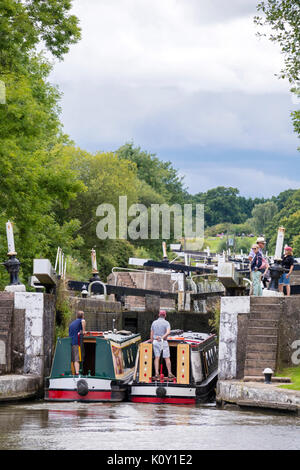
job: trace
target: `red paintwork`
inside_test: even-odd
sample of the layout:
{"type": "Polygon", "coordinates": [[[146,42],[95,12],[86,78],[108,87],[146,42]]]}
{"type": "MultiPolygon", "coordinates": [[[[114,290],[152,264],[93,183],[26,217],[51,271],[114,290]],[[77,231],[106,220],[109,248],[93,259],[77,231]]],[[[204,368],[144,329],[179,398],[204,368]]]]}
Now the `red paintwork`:
{"type": "Polygon", "coordinates": [[[79,395],[76,390],[49,390],[48,393],[48,399],[59,400],[79,400],[83,401],[85,400],[89,401],[94,400],[92,401],[110,400],[111,398],[111,392],[109,391],[89,391],[87,395],[83,396],[79,395]]]}
{"type": "Polygon", "coordinates": [[[195,404],[197,399],[193,398],[187,398],[181,397],[168,398],[150,397],[137,397],[131,396],[130,399],[132,402],[139,403],[160,403],[181,404],[195,404]]]}

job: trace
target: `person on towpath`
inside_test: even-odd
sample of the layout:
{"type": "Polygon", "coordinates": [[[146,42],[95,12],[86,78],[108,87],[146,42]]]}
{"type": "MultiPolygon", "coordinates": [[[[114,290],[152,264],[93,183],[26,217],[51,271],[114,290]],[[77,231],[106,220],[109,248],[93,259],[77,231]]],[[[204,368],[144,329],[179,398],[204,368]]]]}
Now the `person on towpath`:
{"type": "Polygon", "coordinates": [[[286,289],[287,296],[290,296],[291,289],[290,286],[290,276],[294,268],[294,262],[293,251],[291,247],[287,246],[284,249],[284,255],[282,260],[281,263],[283,267],[286,271],[281,276],[279,280],[279,291],[283,293],[283,288],[285,285],[286,289]]]}
{"type": "Polygon", "coordinates": [[[253,291],[253,295],[256,296],[262,296],[262,292],[261,279],[262,273],[261,269],[262,263],[262,255],[259,249],[259,245],[258,244],[254,244],[253,246],[252,244],[252,250],[254,254],[254,256],[251,262],[251,276],[253,291]]]}

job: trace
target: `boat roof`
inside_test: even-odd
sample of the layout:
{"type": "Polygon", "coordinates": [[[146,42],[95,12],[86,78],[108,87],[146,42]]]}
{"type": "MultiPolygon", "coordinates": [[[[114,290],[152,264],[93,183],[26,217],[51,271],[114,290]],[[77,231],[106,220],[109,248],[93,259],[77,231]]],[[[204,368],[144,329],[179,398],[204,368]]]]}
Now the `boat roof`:
{"type": "Polygon", "coordinates": [[[122,342],[130,340],[134,338],[139,338],[141,334],[136,334],[126,330],[115,331],[109,330],[107,331],[87,331],[84,336],[84,339],[89,338],[102,338],[107,340],[111,340],[117,342],[122,342]]]}
{"type": "Polygon", "coordinates": [[[209,338],[213,337],[216,335],[199,332],[195,332],[189,331],[185,332],[182,330],[171,330],[170,334],[167,339],[169,341],[177,341],[189,343],[199,344],[205,341],[209,338]]]}

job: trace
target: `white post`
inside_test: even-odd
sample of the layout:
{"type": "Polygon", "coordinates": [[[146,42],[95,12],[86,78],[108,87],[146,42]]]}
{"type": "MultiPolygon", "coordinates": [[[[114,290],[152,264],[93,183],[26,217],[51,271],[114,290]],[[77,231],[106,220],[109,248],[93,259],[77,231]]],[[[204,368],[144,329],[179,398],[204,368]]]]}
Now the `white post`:
{"type": "Polygon", "coordinates": [[[284,227],[279,227],[278,229],[278,233],[277,238],[275,251],[274,260],[281,260],[282,256],[282,252],[284,239],[285,229],[284,227]]]}
{"type": "Polygon", "coordinates": [[[16,255],[14,240],[13,229],[12,223],[9,220],[6,224],[7,241],[8,247],[8,255],[16,255]]]}
{"type": "Polygon", "coordinates": [[[57,267],[59,256],[60,251],[60,247],[58,247],[57,252],[55,264],[55,271],[57,271],[57,267]]]}
{"type": "Polygon", "coordinates": [[[98,273],[96,257],[96,253],[95,249],[92,249],[91,252],[92,269],[92,273],[98,273]]]}
{"type": "Polygon", "coordinates": [[[167,255],[166,242],[162,242],[163,254],[163,258],[167,258],[167,255]]]}

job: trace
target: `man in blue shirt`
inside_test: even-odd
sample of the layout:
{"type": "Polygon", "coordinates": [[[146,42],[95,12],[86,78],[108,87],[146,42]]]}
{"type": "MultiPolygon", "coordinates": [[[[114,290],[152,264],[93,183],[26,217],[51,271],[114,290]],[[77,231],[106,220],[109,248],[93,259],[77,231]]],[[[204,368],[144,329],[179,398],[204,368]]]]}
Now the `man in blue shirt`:
{"type": "Polygon", "coordinates": [[[79,375],[80,362],[79,349],[79,339],[78,334],[82,332],[83,336],[86,331],[85,329],[86,323],[84,319],[84,311],[78,311],[76,320],[73,321],[69,326],[69,336],[71,339],[72,348],[71,355],[71,360],[74,364],[75,370],[75,375],[79,375]]]}
{"type": "Polygon", "coordinates": [[[170,354],[169,346],[167,340],[166,340],[170,333],[170,323],[165,319],[166,315],[166,311],[162,309],[159,313],[159,318],[152,323],[151,329],[150,340],[153,344],[153,348],[155,359],[154,358],[155,375],[155,379],[158,380],[159,378],[159,364],[161,352],[163,352],[163,357],[165,360],[169,378],[175,378],[171,371],[171,367],[170,354]]]}

